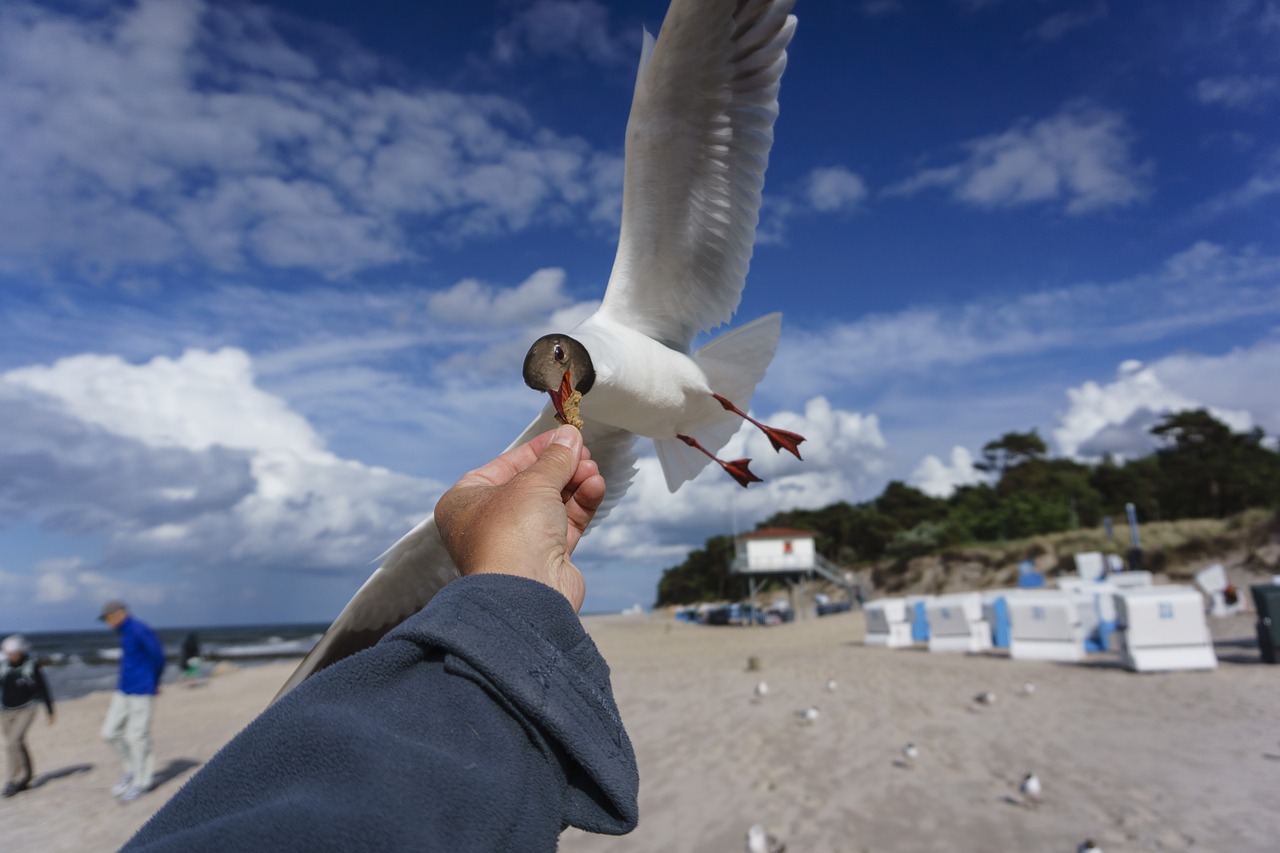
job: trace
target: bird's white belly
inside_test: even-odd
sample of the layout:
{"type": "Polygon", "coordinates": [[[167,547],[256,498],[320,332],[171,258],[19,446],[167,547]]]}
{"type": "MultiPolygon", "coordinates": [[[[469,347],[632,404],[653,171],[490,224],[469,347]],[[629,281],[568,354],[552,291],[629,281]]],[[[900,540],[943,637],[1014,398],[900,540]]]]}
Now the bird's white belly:
{"type": "Polygon", "coordinates": [[[580,328],[572,333],[590,352],[597,371],[596,383],[583,399],[580,412],[587,423],[602,423],[655,439],[672,439],[677,433],[690,434],[700,426],[724,416],[723,410],[712,396],[703,371],[689,356],[671,349],[638,332],[620,327],[613,327],[604,332],[580,328]]]}

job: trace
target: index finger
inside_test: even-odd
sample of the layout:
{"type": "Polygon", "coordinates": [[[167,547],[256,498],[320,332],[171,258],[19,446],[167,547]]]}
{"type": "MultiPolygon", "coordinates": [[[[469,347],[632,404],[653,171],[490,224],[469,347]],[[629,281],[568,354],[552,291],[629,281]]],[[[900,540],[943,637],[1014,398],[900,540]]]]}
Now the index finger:
{"type": "MultiPolygon", "coordinates": [[[[504,484],[533,465],[545,450],[556,429],[551,429],[516,447],[511,448],[486,464],[467,473],[459,480],[460,484],[478,480],[488,485],[499,486],[504,484]]],[[[579,463],[590,458],[590,453],[584,442],[579,453],[579,463]]]]}

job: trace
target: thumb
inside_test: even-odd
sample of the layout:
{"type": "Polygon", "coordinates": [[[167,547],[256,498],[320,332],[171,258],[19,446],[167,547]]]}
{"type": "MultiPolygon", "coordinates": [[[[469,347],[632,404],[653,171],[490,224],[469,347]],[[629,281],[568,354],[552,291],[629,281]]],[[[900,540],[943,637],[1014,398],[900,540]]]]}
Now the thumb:
{"type": "Polygon", "coordinates": [[[583,447],[582,435],[577,428],[567,425],[562,425],[555,430],[539,458],[527,471],[526,475],[555,488],[561,490],[568,485],[577,468],[583,447]]]}

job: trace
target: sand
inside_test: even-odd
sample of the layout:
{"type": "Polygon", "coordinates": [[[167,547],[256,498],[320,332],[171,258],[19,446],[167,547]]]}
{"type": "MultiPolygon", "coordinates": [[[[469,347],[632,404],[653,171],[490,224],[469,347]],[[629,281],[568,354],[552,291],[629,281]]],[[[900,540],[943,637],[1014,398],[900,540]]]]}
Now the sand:
{"type": "MultiPolygon", "coordinates": [[[[864,648],[861,614],[843,614],[770,628],[698,627],[660,617],[588,617],[587,626],[612,666],[617,699],[640,761],[641,825],[630,835],[619,839],[568,830],[560,840],[563,851],[742,851],[747,827],[759,821],[796,853],[820,851],[1074,851],[1078,842],[1091,837],[1106,851],[1262,851],[1280,848],[1280,812],[1273,795],[1280,781],[1280,668],[1259,665],[1248,616],[1214,621],[1221,664],[1215,672],[1136,675],[1119,669],[1108,655],[1081,665],[1012,661],[998,655],[958,656],[864,648]],[[1016,785],[1028,770],[1041,776],[1044,800],[1034,809],[1023,804],[1016,785]],[[910,740],[921,753],[908,767],[898,752],[910,740]],[[971,700],[982,689],[996,693],[996,703],[982,708],[971,700]],[[816,704],[819,718],[806,725],[793,712],[816,704]],[[752,689],[767,680],[770,693],[757,701],[752,689]],[[1026,680],[1037,687],[1030,697],[1019,692],[1026,680]],[[748,657],[758,658],[760,671],[747,671],[748,657]]],[[[5,851],[103,851],[115,850],[225,742],[263,708],[293,667],[290,663],[242,669],[196,688],[169,687],[160,699],[154,728],[159,785],[135,803],[121,805],[108,794],[120,768],[97,734],[109,697],[100,693],[60,704],[57,725],[38,720],[29,739],[40,777],[38,787],[0,804],[5,851]]]]}

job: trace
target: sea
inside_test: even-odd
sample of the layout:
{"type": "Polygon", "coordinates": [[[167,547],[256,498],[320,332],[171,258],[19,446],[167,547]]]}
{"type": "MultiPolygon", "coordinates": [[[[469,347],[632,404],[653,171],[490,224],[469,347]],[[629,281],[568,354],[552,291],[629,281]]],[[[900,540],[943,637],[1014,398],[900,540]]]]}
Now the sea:
{"type": "MultiPolygon", "coordinates": [[[[302,658],[314,647],[328,627],[327,623],[293,624],[156,628],[169,660],[162,683],[171,683],[178,678],[183,643],[190,634],[196,634],[206,672],[216,661],[227,660],[246,666],[302,658]]],[[[78,697],[95,691],[116,689],[120,651],[117,636],[112,630],[104,628],[89,631],[45,632],[23,632],[25,637],[42,666],[56,701],[78,697]]],[[[7,636],[10,632],[0,631],[0,636],[7,636]]]]}

